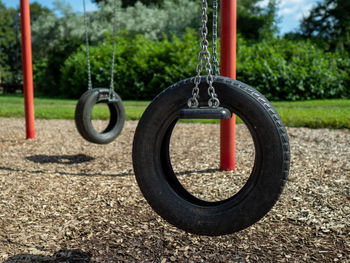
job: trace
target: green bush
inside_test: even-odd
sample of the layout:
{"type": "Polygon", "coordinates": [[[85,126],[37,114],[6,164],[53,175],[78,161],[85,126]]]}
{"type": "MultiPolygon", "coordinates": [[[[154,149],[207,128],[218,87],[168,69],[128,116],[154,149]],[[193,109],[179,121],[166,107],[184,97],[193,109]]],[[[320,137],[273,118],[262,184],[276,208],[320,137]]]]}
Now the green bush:
{"type": "MultiPolygon", "coordinates": [[[[162,90],[177,81],[194,75],[197,61],[198,43],[193,33],[189,31],[184,35],[182,39],[174,37],[170,41],[166,38],[160,41],[154,41],[147,39],[140,34],[133,39],[126,39],[122,37],[117,37],[116,61],[114,79],[115,77],[115,88],[119,95],[124,99],[151,99],[162,90]]],[[[80,50],[68,58],[61,69],[62,75],[62,79],[60,87],[61,93],[69,97],[76,98],[80,96],[87,88],[87,66],[85,49],[83,46],[80,50]]],[[[92,81],[94,87],[104,87],[109,88],[110,84],[110,75],[112,47],[110,38],[99,46],[91,47],[91,63],[92,81]]]]}
{"type": "Polygon", "coordinates": [[[52,48],[49,53],[47,57],[43,56],[43,57],[33,59],[33,70],[34,84],[36,88],[36,94],[47,96],[65,96],[65,94],[61,93],[59,85],[60,84],[61,76],[60,66],[63,65],[67,58],[79,48],[81,44],[81,40],[74,38],[67,39],[61,40],[59,44],[56,48],[52,48]]]}
{"type": "MultiPolygon", "coordinates": [[[[239,38],[238,45],[237,72],[237,79],[259,89],[269,100],[290,100],[336,98],[350,97],[350,61],[348,56],[344,57],[337,53],[331,53],[325,52],[308,42],[296,42],[276,39],[248,45],[243,39],[239,38]]],[[[194,76],[199,48],[199,42],[193,31],[188,31],[182,38],[174,37],[169,41],[165,36],[163,40],[154,41],[139,35],[132,39],[120,35],[117,39],[117,45],[115,75],[115,88],[123,99],[137,99],[148,100],[173,83],[185,78],[194,76]]],[[[81,47],[78,51],[68,58],[61,69],[62,77],[60,88],[60,93],[72,98],[78,98],[87,88],[87,72],[85,48],[81,47]]],[[[112,48],[111,37],[101,44],[91,48],[91,55],[92,77],[94,87],[110,87],[110,73],[112,48]]]]}
{"type": "Polygon", "coordinates": [[[350,93],[349,77],[350,69],[349,57],[344,57],[338,53],[333,53],[325,52],[309,42],[301,41],[299,42],[275,39],[252,45],[245,44],[244,41],[239,41],[238,50],[237,78],[247,83],[261,91],[265,96],[272,100],[290,100],[336,98],[348,97],[350,93]]]}

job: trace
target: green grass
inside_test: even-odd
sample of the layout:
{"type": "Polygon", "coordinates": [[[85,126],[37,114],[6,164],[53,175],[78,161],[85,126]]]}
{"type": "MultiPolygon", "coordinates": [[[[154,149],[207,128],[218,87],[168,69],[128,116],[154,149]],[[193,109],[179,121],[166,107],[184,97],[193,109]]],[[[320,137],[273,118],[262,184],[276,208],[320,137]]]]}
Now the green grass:
{"type": "Polygon", "coordinates": [[[344,128],[350,129],[350,100],[344,100],[337,99],[333,100],[318,100],[308,101],[286,102],[274,102],[272,103],[275,108],[280,115],[283,121],[287,126],[296,127],[325,128],[333,128],[337,129],[344,128]]]}
{"type": "MultiPolygon", "coordinates": [[[[344,100],[337,99],[333,100],[319,100],[291,102],[271,102],[277,110],[286,126],[295,127],[326,128],[336,128],[334,129],[345,128],[350,129],[350,100],[344,100]]],[[[74,112],[77,101],[73,100],[42,98],[35,98],[35,117],[39,119],[74,119],[74,112]]],[[[24,117],[23,97],[19,96],[10,96],[0,95],[0,117],[24,117]]],[[[149,103],[149,101],[124,101],[126,112],[127,120],[136,120],[140,118],[143,112],[149,103]]],[[[98,119],[109,119],[109,113],[108,108],[103,104],[94,107],[93,114],[93,118],[98,119]]],[[[216,122],[211,120],[201,120],[201,122],[216,122]]]]}
{"type": "MultiPolygon", "coordinates": [[[[60,99],[42,98],[35,98],[34,102],[35,104],[35,118],[42,119],[74,119],[74,114],[75,108],[77,101],[75,100],[60,99]]],[[[8,96],[0,95],[0,117],[24,117],[24,102],[23,97],[19,96],[8,96]]],[[[136,120],[140,118],[143,112],[149,103],[148,101],[123,101],[125,108],[128,121],[129,120],[136,120]]],[[[99,104],[94,107],[93,112],[93,119],[107,119],[109,116],[109,112],[108,107],[104,104],[99,104]]]]}

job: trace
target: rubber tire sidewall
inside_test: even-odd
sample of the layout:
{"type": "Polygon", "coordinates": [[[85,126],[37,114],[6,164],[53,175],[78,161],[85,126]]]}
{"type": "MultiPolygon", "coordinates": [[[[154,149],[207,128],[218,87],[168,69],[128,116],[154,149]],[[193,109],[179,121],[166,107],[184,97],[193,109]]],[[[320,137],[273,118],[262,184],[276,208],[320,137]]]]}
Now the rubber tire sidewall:
{"type": "Polygon", "coordinates": [[[111,142],[117,138],[120,134],[123,128],[125,121],[125,111],[123,103],[121,99],[117,93],[113,94],[115,101],[111,102],[99,100],[99,94],[109,94],[109,89],[92,89],[85,92],[80,98],[77,104],[75,112],[75,123],[78,131],[83,138],[90,142],[98,144],[107,144],[111,142]],[[93,126],[91,120],[92,108],[98,103],[105,103],[108,105],[110,113],[110,118],[109,123],[106,129],[102,132],[98,132],[93,126]]]}
{"type": "MultiPolygon", "coordinates": [[[[164,172],[171,173],[172,169],[164,160],[164,153],[161,149],[164,140],[168,141],[165,134],[171,125],[176,119],[175,114],[181,109],[186,107],[186,99],[191,93],[193,86],[193,78],[178,82],[157,96],[148,107],[140,120],[135,133],[133,147],[133,162],[136,178],[143,195],[154,210],[161,216],[173,225],[186,231],[196,234],[213,236],[233,233],[243,229],[253,224],[263,217],[273,206],[279,198],[288,175],[290,155],[288,137],[286,131],[280,118],[274,109],[264,96],[252,88],[240,82],[225,77],[214,77],[214,85],[222,106],[227,108],[244,120],[252,135],[256,150],[256,157],[252,175],[244,189],[243,194],[239,194],[228,200],[209,204],[193,198],[184,198],[180,190],[170,182],[164,172]]],[[[200,98],[208,98],[206,84],[204,79],[202,80],[200,98]]]]}

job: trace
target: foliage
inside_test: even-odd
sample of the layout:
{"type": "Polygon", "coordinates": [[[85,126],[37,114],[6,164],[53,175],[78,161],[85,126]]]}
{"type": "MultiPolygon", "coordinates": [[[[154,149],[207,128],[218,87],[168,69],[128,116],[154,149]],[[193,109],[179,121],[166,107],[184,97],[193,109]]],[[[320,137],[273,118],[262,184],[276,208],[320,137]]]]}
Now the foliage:
{"type": "MultiPolygon", "coordinates": [[[[85,43],[85,34],[83,18],[81,14],[73,13],[70,6],[60,1],[56,1],[55,6],[56,12],[60,12],[62,16],[57,16],[53,13],[49,13],[44,16],[41,16],[33,22],[32,29],[32,36],[34,63],[34,75],[35,85],[40,93],[44,93],[48,95],[59,94],[60,77],[60,68],[68,56],[76,51],[77,47],[85,43]]],[[[144,34],[148,39],[161,39],[166,33],[169,35],[173,34],[180,35],[184,33],[186,27],[191,25],[196,18],[196,13],[192,11],[194,3],[189,3],[185,0],[179,0],[178,2],[166,1],[163,8],[159,9],[155,7],[147,7],[139,3],[136,6],[125,9],[118,8],[117,17],[117,22],[118,34],[126,34],[124,29],[128,29],[127,34],[129,38],[134,37],[140,33],[144,34]]],[[[88,23],[89,41],[92,47],[98,43],[102,42],[113,30],[113,6],[108,3],[100,5],[100,9],[96,12],[88,13],[89,25],[88,23]]],[[[81,60],[86,66],[86,59],[83,54],[81,60]]]]}
{"type": "MultiPolygon", "coordinates": [[[[35,60],[40,59],[47,58],[51,52],[55,52],[56,49],[60,49],[63,42],[67,41],[70,39],[81,39],[80,43],[84,43],[84,34],[83,21],[81,17],[77,14],[72,11],[70,6],[66,5],[59,1],[54,2],[56,12],[61,13],[63,16],[58,16],[52,12],[46,12],[45,15],[38,16],[38,18],[32,22],[32,36],[33,56],[35,60]]],[[[95,38],[93,41],[97,41],[95,38]]]]}
{"type": "Polygon", "coordinates": [[[56,49],[51,50],[46,57],[37,60],[33,62],[34,82],[35,86],[38,92],[47,96],[55,95],[54,96],[59,95],[59,85],[61,77],[60,65],[63,65],[65,60],[73,53],[78,49],[81,44],[81,40],[79,39],[70,38],[70,39],[62,39],[56,49]]]}
{"type": "MultiPolygon", "coordinates": [[[[123,99],[149,99],[153,97],[169,85],[180,80],[194,75],[196,66],[198,47],[198,42],[192,32],[188,31],[181,39],[174,36],[171,41],[167,38],[157,41],[150,40],[141,35],[139,35],[132,39],[127,39],[120,37],[117,38],[117,44],[115,74],[115,83],[116,91],[120,94],[123,99]]],[[[85,52],[83,48],[78,52],[69,57],[62,68],[62,80],[59,92],[68,96],[78,98],[87,88],[87,70],[85,52]]],[[[94,87],[109,87],[112,48],[111,39],[109,39],[98,46],[91,48],[91,63],[92,75],[94,87]]]]}
{"type": "MultiPolygon", "coordinates": [[[[85,42],[85,34],[83,18],[81,13],[75,13],[67,1],[56,0],[52,11],[35,2],[31,4],[32,40],[35,85],[39,91],[49,94],[56,94],[59,87],[60,68],[67,57],[85,42]]],[[[135,1],[123,1],[125,8],[121,6],[122,2],[118,0],[117,19],[118,34],[122,33],[129,38],[133,38],[137,35],[142,34],[148,39],[155,40],[162,40],[165,36],[168,40],[174,35],[180,38],[185,33],[187,28],[195,28],[197,36],[200,22],[200,15],[199,11],[200,1],[178,0],[174,1],[168,0],[161,1],[153,0],[146,0],[134,4],[135,1]]],[[[21,76],[21,65],[19,23],[18,10],[2,7],[1,16],[5,21],[0,23],[1,32],[8,32],[0,38],[0,58],[0,78],[13,81],[21,76]]],[[[273,8],[265,9],[257,7],[260,0],[243,0],[238,2],[242,10],[246,8],[248,12],[242,12],[239,19],[245,17],[240,23],[247,25],[255,25],[249,29],[241,27],[248,37],[255,39],[271,35],[273,31],[274,15],[273,8]]],[[[111,1],[100,1],[99,9],[93,12],[88,12],[88,27],[90,46],[103,42],[113,29],[113,6],[111,1]]],[[[211,17],[209,13],[209,26],[211,23],[211,17]]]]}
{"type": "Polygon", "coordinates": [[[0,83],[3,81],[11,81],[14,77],[10,74],[11,70],[16,70],[11,66],[14,64],[9,62],[15,57],[16,53],[16,32],[14,26],[14,13],[15,13],[14,9],[8,9],[3,5],[0,0],[0,83]]]}
{"type": "MultiPolygon", "coordinates": [[[[145,5],[154,5],[161,6],[164,2],[164,0],[121,0],[123,8],[124,7],[126,7],[135,5],[137,1],[138,1],[145,5]]],[[[100,3],[101,3],[109,1],[115,1],[113,0],[94,0],[92,1],[99,4],[100,3]]]]}
{"type": "Polygon", "coordinates": [[[31,23],[35,22],[35,21],[41,17],[46,16],[53,13],[52,12],[50,9],[49,9],[40,5],[39,3],[35,2],[34,2],[30,4],[30,15],[31,23]]]}
{"type": "MultiPolygon", "coordinates": [[[[38,88],[39,92],[47,94],[59,94],[60,74],[59,68],[62,66],[64,60],[81,44],[83,44],[85,39],[83,17],[79,14],[73,13],[70,7],[57,0],[55,10],[63,15],[58,18],[53,12],[41,17],[33,23],[33,43],[35,60],[35,83],[38,88]],[[69,44],[70,40],[73,44],[69,44]]],[[[158,40],[165,38],[169,39],[174,35],[180,38],[187,28],[199,25],[199,3],[195,1],[180,0],[174,1],[166,0],[161,8],[154,6],[146,6],[139,2],[134,5],[124,9],[119,6],[117,10],[117,21],[118,35],[122,35],[128,39],[133,38],[140,34],[144,35],[145,39],[158,40]]],[[[90,45],[93,46],[104,41],[105,37],[113,31],[113,6],[110,1],[99,4],[99,10],[88,14],[89,22],[88,28],[90,41],[90,45]]],[[[267,14],[263,9],[256,7],[258,0],[250,1],[246,0],[241,2],[249,9],[254,10],[254,14],[247,18],[244,23],[248,24],[259,16],[260,26],[257,24],[252,28],[251,37],[256,38],[273,34],[268,30],[272,24],[274,13],[267,14]],[[268,17],[271,17],[270,22],[266,22],[268,17]],[[270,23],[268,27],[265,23],[270,23]],[[262,11],[264,15],[260,14],[262,11]]],[[[80,60],[86,65],[86,59],[82,55],[80,60]]],[[[269,10],[273,10],[272,6],[269,10]]],[[[250,30],[246,30],[247,34],[250,30]]]]}
{"type": "MultiPolygon", "coordinates": [[[[239,37],[238,50],[237,78],[242,81],[251,85],[259,90],[270,100],[290,100],[336,98],[350,97],[350,59],[342,54],[325,52],[309,42],[297,42],[275,39],[255,44],[247,44],[243,39],[239,37]]],[[[118,93],[125,99],[151,99],[171,84],[180,80],[194,75],[197,62],[198,41],[193,32],[189,31],[182,39],[174,37],[170,40],[166,38],[158,41],[152,41],[140,35],[133,39],[128,40],[122,37],[117,38],[118,47],[117,51],[115,73],[115,85],[118,93]]],[[[83,49],[70,57],[62,68],[62,78],[60,94],[65,94],[70,97],[78,98],[86,89],[87,72],[85,53],[83,49]]],[[[112,51],[111,39],[91,49],[92,59],[92,74],[95,87],[109,87],[110,75],[110,59],[112,51]]]]}
{"type": "MultiPolygon", "coordinates": [[[[186,28],[198,27],[200,18],[199,11],[199,5],[192,1],[184,0],[170,1],[172,0],[166,0],[162,6],[163,7],[153,6],[147,6],[139,2],[132,6],[117,9],[117,27],[119,31],[128,31],[131,37],[141,34],[147,36],[145,37],[153,40],[162,39],[164,35],[169,36],[175,35],[180,36],[185,33],[186,28]]],[[[110,2],[100,4],[100,10],[92,14],[93,24],[104,25],[100,28],[104,28],[105,32],[112,32],[113,6],[110,2]]]]}
{"type": "MultiPolygon", "coordinates": [[[[271,99],[295,100],[300,99],[350,97],[350,61],[346,49],[349,37],[349,3],[344,0],[326,0],[310,13],[310,17],[304,19],[304,36],[295,36],[293,41],[275,39],[272,35],[277,31],[276,0],[270,0],[267,8],[261,8],[259,4],[263,0],[239,0],[238,5],[238,30],[242,33],[239,39],[237,72],[239,79],[257,88],[271,99]],[[342,54],[326,52],[308,42],[297,40],[308,35],[316,38],[320,38],[344,47],[342,54]]],[[[118,32],[116,64],[115,73],[117,90],[124,99],[150,99],[170,84],[186,77],[193,76],[197,61],[199,27],[200,21],[200,0],[165,0],[163,1],[146,1],[142,2],[124,1],[126,8],[118,0],[117,23],[118,32]]],[[[43,94],[64,96],[77,98],[86,90],[87,76],[84,23],[82,14],[73,12],[70,6],[61,0],[56,0],[54,12],[35,3],[31,4],[34,78],[36,90],[43,94]]],[[[110,65],[112,50],[113,6],[110,1],[100,1],[98,10],[88,13],[88,28],[91,53],[93,79],[95,87],[109,87],[110,65]]],[[[0,1],[0,78],[12,81],[18,77],[20,56],[19,51],[19,36],[18,29],[19,23],[18,10],[6,8],[0,1]]]]}
{"type": "MultiPolygon", "coordinates": [[[[200,23],[200,1],[196,0],[179,0],[175,1],[169,0],[160,1],[154,0],[149,0],[139,1],[129,0],[126,6],[123,1],[123,6],[128,8],[122,9],[118,8],[118,27],[122,30],[127,30],[133,34],[144,34],[151,39],[160,39],[165,34],[168,36],[175,34],[179,36],[184,33],[186,28],[193,28],[197,29],[200,23]],[[152,3],[156,3],[156,5],[149,5],[152,3]]],[[[241,35],[248,39],[258,40],[268,37],[272,37],[277,31],[277,0],[269,0],[267,7],[263,8],[258,5],[263,0],[238,0],[237,23],[239,24],[238,31],[241,35]]],[[[99,16],[94,19],[94,23],[98,23],[97,21],[111,20],[112,16],[112,1],[99,1],[100,10],[93,15],[99,16]]],[[[212,14],[211,1],[209,1],[208,18],[208,25],[212,25],[212,14]]],[[[104,27],[111,31],[111,24],[104,27]]]]}
{"type": "Polygon", "coordinates": [[[271,100],[291,100],[333,98],[350,97],[350,84],[349,80],[350,72],[350,64],[349,57],[344,57],[344,54],[326,52],[309,42],[302,41],[298,42],[294,42],[286,40],[273,39],[261,42],[255,45],[247,45],[241,40],[238,46],[238,51],[237,78],[255,87],[271,100]]]}
{"type": "Polygon", "coordinates": [[[323,0],[323,2],[320,2],[313,8],[308,16],[303,18],[301,25],[302,36],[306,38],[313,38],[321,43],[326,42],[331,45],[331,49],[344,50],[350,50],[350,0],[323,0]]]}
{"type": "MultiPolygon", "coordinates": [[[[6,9],[0,1],[0,26],[1,24],[0,32],[0,79],[1,77],[1,64],[5,64],[5,72],[3,72],[4,78],[3,77],[4,82],[13,82],[17,83],[21,82],[21,49],[20,45],[21,39],[20,30],[20,14],[18,10],[12,8],[6,9]],[[1,50],[3,50],[5,54],[2,54],[1,50]]],[[[48,9],[35,2],[30,5],[31,22],[35,24],[38,19],[45,17],[53,13],[48,9]]],[[[43,46],[39,44],[43,43],[42,36],[40,36],[40,41],[32,44],[34,61],[39,57],[39,52],[43,46]]]]}
{"type": "Polygon", "coordinates": [[[248,39],[258,40],[271,37],[278,31],[276,23],[277,23],[277,0],[269,0],[266,8],[259,7],[260,0],[241,0],[237,2],[237,24],[239,25],[237,28],[238,33],[245,38],[248,39]]]}
{"type": "MultiPolygon", "coordinates": [[[[198,5],[192,1],[182,0],[173,1],[166,0],[161,8],[154,6],[147,6],[139,2],[134,6],[122,8],[120,1],[117,2],[118,6],[117,11],[117,33],[127,30],[131,36],[142,34],[149,38],[154,40],[162,38],[164,34],[168,36],[175,34],[179,36],[185,33],[186,28],[199,24],[200,15],[198,5]]],[[[81,39],[85,42],[85,31],[83,14],[73,12],[71,6],[61,1],[54,2],[56,12],[62,15],[57,17],[54,13],[39,17],[39,19],[33,22],[32,28],[33,34],[33,46],[38,46],[38,50],[46,50],[57,46],[61,39],[67,39],[71,37],[81,39]]],[[[113,3],[110,1],[100,3],[98,10],[91,12],[87,12],[89,40],[92,45],[104,40],[107,34],[113,31],[113,3]]]]}

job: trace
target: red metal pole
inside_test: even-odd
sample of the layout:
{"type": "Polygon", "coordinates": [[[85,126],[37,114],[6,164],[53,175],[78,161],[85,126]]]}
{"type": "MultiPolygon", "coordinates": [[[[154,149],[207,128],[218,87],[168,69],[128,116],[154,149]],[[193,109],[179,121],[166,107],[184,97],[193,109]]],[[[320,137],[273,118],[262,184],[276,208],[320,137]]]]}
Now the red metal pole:
{"type": "Polygon", "coordinates": [[[34,98],[33,81],[32,58],[31,36],[30,17],[30,9],[29,0],[20,0],[21,20],[22,42],[22,55],[23,73],[23,77],[25,108],[26,130],[26,138],[28,139],[35,138],[34,117],[34,98]]]}
{"type": "MultiPolygon", "coordinates": [[[[236,39],[237,17],[237,0],[221,0],[221,75],[231,78],[236,79],[236,39]]],[[[220,145],[221,149],[220,158],[220,170],[235,170],[235,115],[230,120],[222,120],[220,124],[220,145]]]]}

